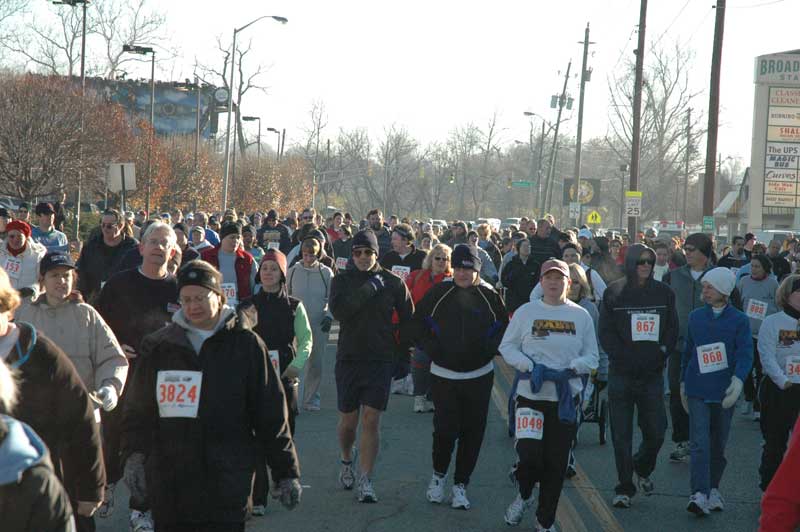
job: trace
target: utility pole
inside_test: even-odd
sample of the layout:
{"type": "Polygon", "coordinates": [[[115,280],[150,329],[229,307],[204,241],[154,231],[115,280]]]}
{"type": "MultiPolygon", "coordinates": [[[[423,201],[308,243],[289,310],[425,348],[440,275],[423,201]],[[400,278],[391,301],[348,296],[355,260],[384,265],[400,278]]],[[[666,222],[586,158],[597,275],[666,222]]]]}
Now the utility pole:
{"type": "MultiPolygon", "coordinates": [[[[584,40],[578,44],[583,44],[583,55],[579,98],[578,121],[577,127],[575,160],[574,179],[576,190],[576,200],[580,203],[581,177],[581,156],[582,134],[584,103],[585,84],[589,79],[591,75],[591,71],[587,71],[587,65],[589,44],[595,44],[589,41],[590,27],[587,21],[584,40]]],[[[582,205],[579,207],[576,226],[581,226],[582,205]]]]}
{"type": "MultiPolygon", "coordinates": [[[[545,138],[545,121],[542,119],[542,126],[537,159],[537,201],[542,202],[541,198],[545,190],[542,186],[543,162],[543,153],[545,138]]],[[[540,216],[544,213],[539,212],[540,216]]]]}
{"type": "Polygon", "coordinates": [[[551,153],[551,158],[546,187],[546,201],[543,205],[543,210],[549,211],[551,206],[553,184],[555,169],[555,165],[557,149],[558,137],[562,112],[567,100],[566,92],[571,66],[571,59],[566,70],[562,91],[558,99],[558,110],[553,142],[551,153]]]}
{"type": "MultiPolygon", "coordinates": [[[[643,63],[645,48],[645,30],[647,6],[647,0],[641,0],[639,24],[638,29],[638,43],[636,53],[635,82],[633,108],[632,141],[632,149],[629,179],[630,179],[629,190],[634,191],[638,190],[639,173],[641,116],[643,73],[643,63]]],[[[628,232],[631,242],[636,242],[637,226],[637,218],[628,216],[628,232]]]]}
{"type": "Polygon", "coordinates": [[[720,88],[720,74],[725,14],[726,0],[717,0],[716,9],[716,14],[711,73],[708,118],[708,125],[703,202],[703,216],[713,216],[717,144],[718,123],[720,88]]]}
{"type": "Polygon", "coordinates": [[[686,136],[687,148],[686,146],[684,177],[684,190],[682,214],[682,218],[685,224],[686,223],[687,217],[688,192],[689,186],[689,168],[690,164],[692,147],[691,132],[691,108],[687,109],[686,136]]]}

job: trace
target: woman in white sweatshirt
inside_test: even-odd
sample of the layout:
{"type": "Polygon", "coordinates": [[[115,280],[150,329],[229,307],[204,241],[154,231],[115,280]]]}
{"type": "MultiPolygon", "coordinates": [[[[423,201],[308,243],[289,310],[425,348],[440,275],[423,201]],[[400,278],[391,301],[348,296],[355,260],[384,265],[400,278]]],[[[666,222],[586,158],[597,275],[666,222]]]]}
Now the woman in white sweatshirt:
{"type": "Polygon", "coordinates": [[[508,508],[505,515],[506,524],[516,525],[521,522],[525,510],[533,504],[532,490],[536,483],[540,483],[539,502],[536,514],[538,531],[552,531],[570,449],[577,426],[576,406],[583,386],[580,375],[587,375],[598,366],[599,357],[594,322],[585,309],[567,299],[567,292],[571,283],[569,266],[562,261],[553,259],[545,262],[541,268],[542,299],[530,302],[517,309],[506,332],[499,349],[506,362],[518,370],[520,379],[517,391],[515,420],[516,432],[516,448],[519,461],[515,473],[519,489],[518,495],[508,508]]]}

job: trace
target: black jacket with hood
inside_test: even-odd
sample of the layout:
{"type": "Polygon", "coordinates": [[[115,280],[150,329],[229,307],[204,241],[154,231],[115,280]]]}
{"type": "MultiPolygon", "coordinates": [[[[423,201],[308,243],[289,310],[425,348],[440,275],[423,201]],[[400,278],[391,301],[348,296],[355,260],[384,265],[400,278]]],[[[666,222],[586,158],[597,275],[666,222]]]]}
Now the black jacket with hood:
{"type": "Polygon", "coordinates": [[[654,251],[648,247],[641,244],[634,244],[628,248],[625,260],[625,277],[611,283],[605,291],[601,307],[599,326],[599,335],[601,344],[609,358],[609,373],[619,375],[643,376],[661,373],[665,365],[667,355],[673,352],[679,335],[679,326],[674,293],[667,285],[652,278],[652,272],[642,287],[638,281],[636,263],[643,252],[648,251],[655,257],[654,251]],[[634,314],[655,314],[659,315],[658,341],[633,341],[632,324],[634,314]]]}
{"type": "Polygon", "coordinates": [[[118,246],[110,247],[104,243],[101,231],[89,239],[84,246],[77,262],[78,280],[78,289],[88,303],[93,304],[100,291],[102,283],[108,280],[114,272],[119,271],[117,267],[124,259],[129,250],[134,249],[138,246],[138,240],[124,235],[118,246]]]}
{"type": "Polygon", "coordinates": [[[136,452],[144,453],[148,493],[157,527],[180,522],[217,523],[243,523],[257,454],[262,449],[276,480],[299,477],[299,464],[290,432],[284,391],[277,374],[267,359],[266,345],[253,330],[249,315],[224,307],[222,321],[215,332],[203,342],[198,355],[189,339],[181,314],[177,314],[171,324],[145,337],[139,360],[124,407],[122,433],[123,459],[136,452]],[[160,371],[202,371],[197,417],[160,417],[157,399],[157,378],[160,371]]]}
{"type": "Polygon", "coordinates": [[[420,301],[413,320],[412,334],[424,352],[429,355],[435,364],[449,370],[462,373],[474,371],[488,364],[498,352],[499,346],[508,323],[508,315],[501,298],[491,287],[485,284],[462,288],[449,279],[433,286],[420,301]]]}

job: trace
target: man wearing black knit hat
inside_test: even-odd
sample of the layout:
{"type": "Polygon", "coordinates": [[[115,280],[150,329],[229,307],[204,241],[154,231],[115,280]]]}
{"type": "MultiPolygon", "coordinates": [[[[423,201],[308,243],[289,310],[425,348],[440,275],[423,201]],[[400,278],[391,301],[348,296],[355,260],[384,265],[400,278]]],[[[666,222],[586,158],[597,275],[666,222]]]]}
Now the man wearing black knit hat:
{"type": "Polygon", "coordinates": [[[671,354],[668,360],[668,375],[670,394],[670,413],[672,421],[672,438],[676,449],[669,455],[672,462],[689,462],[689,418],[681,403],[680,390],[681,357],[687,337],[689,313],[705,304],[702,298],[702,278],[706,271],[714,267],[711,260],[713,248],[711,239],[705,233],[695,233],[688,236],[683,247],[688,264],[665,273],[661,281],[671,287],[674,293],[679,322],[679,335],[676,352],[671,354]]]}
{"type": "Polygon", "coordinates": [[[400,278],[383,269],[377,262],[379,250],[378,240],[373,230],[367,229],[358,232],[353,238],[352,253],[353,268],[345,270],[335,277],[331,284],[329,305],[334,318],[340,322],[340,329],[335,370],[339,413],[338,435],[341,452],[340,484],[345,489],[356,487],[359,502],[378,502],[370,477],[379,447],[379,430],[380,418],[388,403],[396,353],[406,351],[410,347],[407,330],[415,308],[408,290],[400,278]],[[354,466],[353,448],[359,423],[362,429],[358,444],[359,457],[358,476],[354,466]],[[398,314],[400,346],[398,350],[394,334],[396,328],[392,321],[393,310],[398,314]]]}

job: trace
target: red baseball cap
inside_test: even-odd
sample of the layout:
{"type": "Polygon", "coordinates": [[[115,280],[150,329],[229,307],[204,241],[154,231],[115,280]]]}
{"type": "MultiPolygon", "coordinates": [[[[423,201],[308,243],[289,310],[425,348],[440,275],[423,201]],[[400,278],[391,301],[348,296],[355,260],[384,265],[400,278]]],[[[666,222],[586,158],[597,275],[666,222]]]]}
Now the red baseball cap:
{"type": "Polygon", "coordinates": [[[540,276],[544,277],[543,276],[549,272],[554,270],[560,272],[564,276],[570,278],[569,266],[563,261],[556,259],[549,259],[542,264],[540,276]]]}

